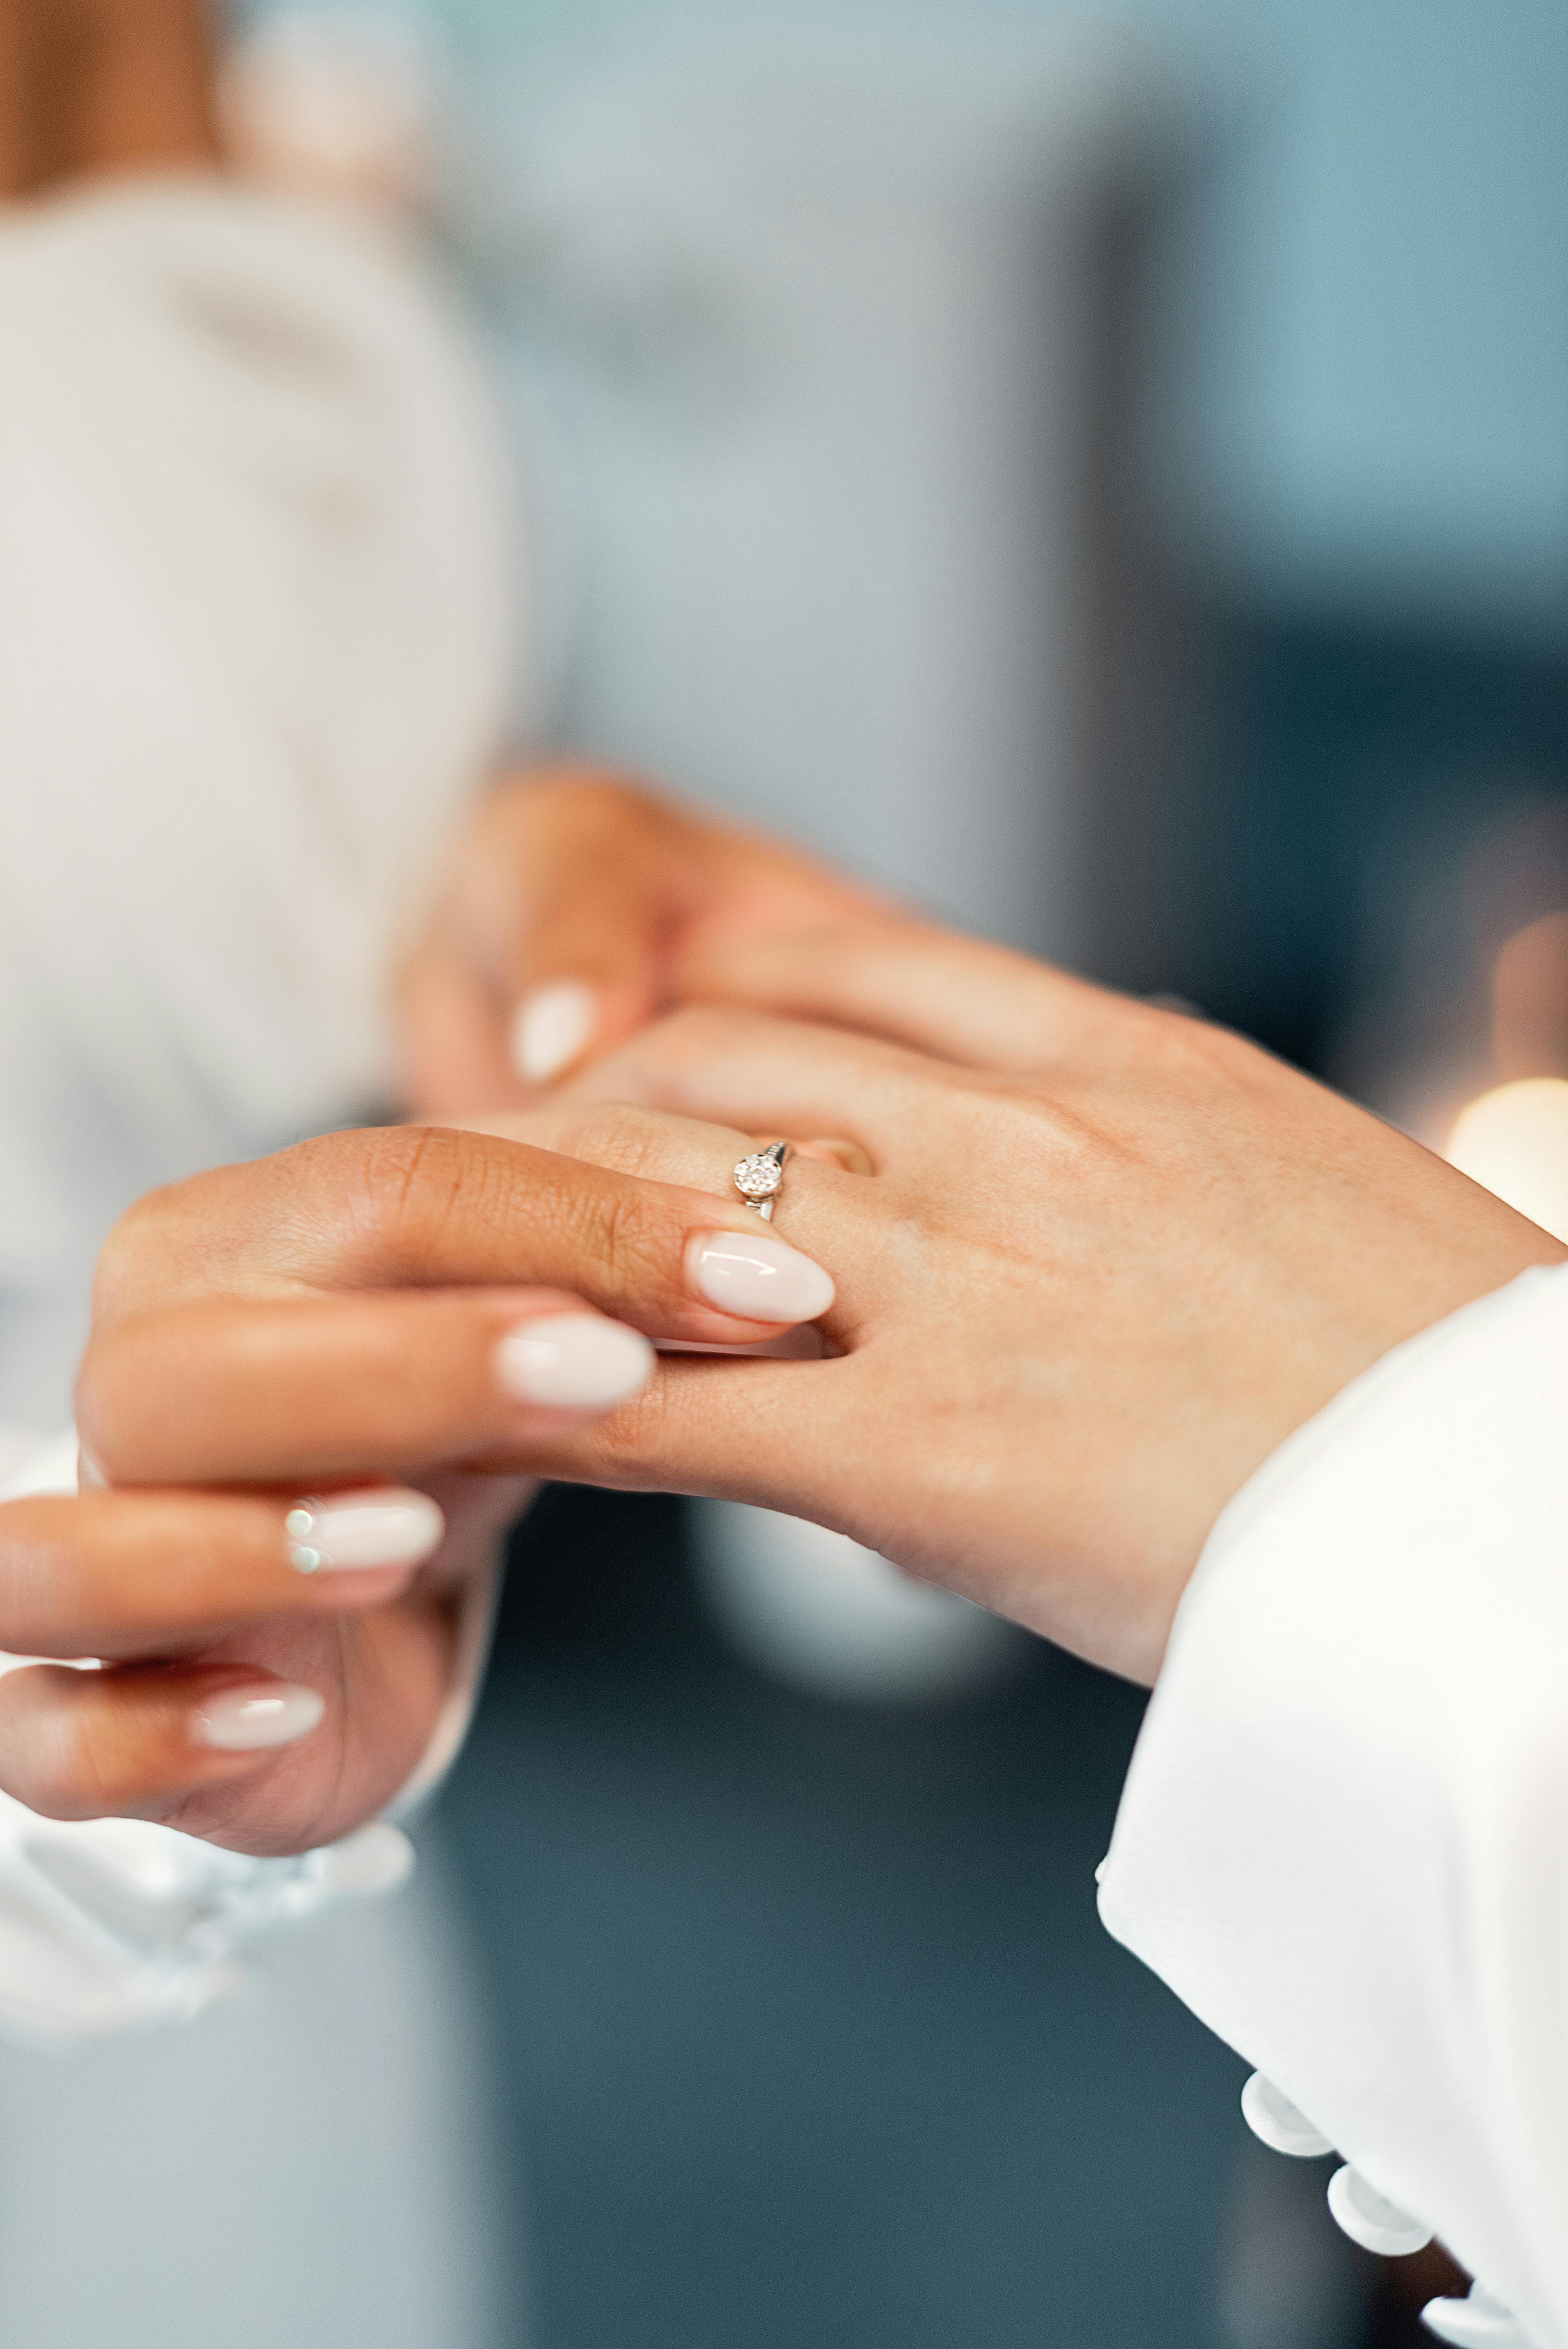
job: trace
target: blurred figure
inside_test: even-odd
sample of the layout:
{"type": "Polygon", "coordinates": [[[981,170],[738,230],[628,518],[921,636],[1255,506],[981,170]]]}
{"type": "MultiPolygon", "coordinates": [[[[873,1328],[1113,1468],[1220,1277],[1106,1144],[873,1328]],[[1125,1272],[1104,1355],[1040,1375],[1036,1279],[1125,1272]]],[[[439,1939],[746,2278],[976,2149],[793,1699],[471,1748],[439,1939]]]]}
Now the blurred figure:
{"type": "MultiPolygon", "coordinates": [[[[388,209],[247,191],[222,175],[205,28],[191,0],[2,0],[0,29],[0,1460],[14,1492],[72,1475],[47,1441],[66,1423],[92,1262],[108,1224],[150,1185],[370,1112],[391,1090],[386,975],[398,923],[432,848],[494,755],[508,709],[520,580],[506,523],[512,500],[484,390],[460,336],[388,209]]],[[[49,2349],[103,2344],[303,2349],[359,2338],[425,2349],[517,2337],[490,2208],[494,2168],[473,1990],[434,1873],[398,1906],[353,1909],[265,1957],[265,1984],[173,2033],[81,2047],[64,2059],[0,2049],[0,2333],[49,2349]]],[[[41,1928],[9,1884],[0,1906],[0,1970],[24,1963],[41,1928]]]]}

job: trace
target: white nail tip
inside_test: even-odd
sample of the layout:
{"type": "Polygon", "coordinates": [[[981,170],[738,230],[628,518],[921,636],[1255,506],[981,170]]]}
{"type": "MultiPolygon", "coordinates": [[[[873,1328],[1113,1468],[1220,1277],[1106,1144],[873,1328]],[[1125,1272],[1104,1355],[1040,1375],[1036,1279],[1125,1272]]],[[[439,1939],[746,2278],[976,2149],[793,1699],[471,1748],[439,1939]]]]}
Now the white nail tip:
{"type": "Polygon", "coordinates": [[[540,1317],[518,1326],[500,1341],[496,1353],[496,1373],[504,1391],[516,1401],[559,1408],[606,1408],[640,1390],[651,1374],[656,1359],[651,1344],[636,1331],[601,1317],[583,1313],[540,1317]]]}
{"type": "Polygon", "coordinates": [[[324,1500],[313,1498],[290,1510],[284,1521],[290,1561],[300,1574],[361,1569],[389,1569],[420,1564],[433,1555],[445,1535],[445,1519],[438,1505],[427,1495],[407,1488],[383,1488],[324,1500]]]}
{"type": "Polygon", "coordinates": [[[831,1306],[835,1292],[831,1278],[816,1262],[779,1239],[717,1232],[702,1235],[690,1245],[690,1278],[706,1301],[740,1318],[791,1325],[815,1319],[831,1306]]]}
{"type": "Polygon", "coordinates": [[[293,1743],[315,1729],[325,1716],[325,1702],[315,1690],[279,1683],[264,1689],[254,1687],[220,1692],[200,1708],[193,1716],[193,1733],[198,1743],[220,1751],[259,1751],[293,1743]]]}
{"type": "Polygon", "coordinates": [[[526,996],[518,1008],[512,1023],[511,1044],[514,1064],[525,1080],[543,1083],[562,1072],[580,1057],[592,1039],[596,1022],[596,1002],[593,990],[581,981],[564,980],[542,986],[526,996]]]}

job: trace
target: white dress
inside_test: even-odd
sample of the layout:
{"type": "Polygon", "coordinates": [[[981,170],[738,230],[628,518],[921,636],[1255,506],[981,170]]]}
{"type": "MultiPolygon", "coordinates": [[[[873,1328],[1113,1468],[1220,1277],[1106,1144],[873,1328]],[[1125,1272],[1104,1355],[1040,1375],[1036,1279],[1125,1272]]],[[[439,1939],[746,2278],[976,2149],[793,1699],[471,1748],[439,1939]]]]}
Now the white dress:
{"type": "MultiPolygon", "coordinates": [[[[486,393],[461,335],[410,254],[377,222],[193,176],[88,190],[0,213],[0,1480],[19,1490],[55,1478],[95,1255],[109,1223],[147,1187],[373,1112],[389,1094],[386,980],[397,932],[434,846],[493,758],[505,726],[521,613],[507,474],[486,393]]],[[[346,1907],[263,1949],[247,1988],[187,2023],[51,2053],[0,2046],[0,2338],[33,2348],[304,2349],[374,2339],[381,2349],[462,2349],[502,2338],[493,2167],[465,1965],[454,1924],[428,1873],[395,1903],[346,1907]]],[[[0,1882],[0,2009],[49,2021],[26,1901],[0,1882]]]]}

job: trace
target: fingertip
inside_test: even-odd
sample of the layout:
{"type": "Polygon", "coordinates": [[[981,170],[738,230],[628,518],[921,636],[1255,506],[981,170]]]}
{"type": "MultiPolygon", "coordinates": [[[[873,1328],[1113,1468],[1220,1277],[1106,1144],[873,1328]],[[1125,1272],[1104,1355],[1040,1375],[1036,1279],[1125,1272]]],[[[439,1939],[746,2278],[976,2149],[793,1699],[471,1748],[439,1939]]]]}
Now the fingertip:
{"type": "Polygon", "coordinates": [[[226,1688],[211,1695],[191,1713],[191,1732],[194,1743],[210,1750],[224,1753],[261,1752],[297,1742],[319,1726],[326,1712],[325,1701],[315,1689],[272,1681],[265,1683],[226,1688]]]}
{"type": "Polygon", "coordinates": [[[603,1316],[581,1310],[533,1318],[516,1326],[501,1339],[495,1350],[496,1377],[511,1401],[555,1409],[605,1412],[641,1390],[653,1373],[656,1358],[649,1340],[635,1330],[603,1316]]]}
{"type": "Polygon", "coordinates": [[[526,1081],[536,1084],[552,1082],[581,1060],[598,1030],[600,1009],[598,991],[583,980],[566,978],[550,981],[532,988],[521,999],[513,1016],[510,1041],[514,1066],[526,1081]]]}

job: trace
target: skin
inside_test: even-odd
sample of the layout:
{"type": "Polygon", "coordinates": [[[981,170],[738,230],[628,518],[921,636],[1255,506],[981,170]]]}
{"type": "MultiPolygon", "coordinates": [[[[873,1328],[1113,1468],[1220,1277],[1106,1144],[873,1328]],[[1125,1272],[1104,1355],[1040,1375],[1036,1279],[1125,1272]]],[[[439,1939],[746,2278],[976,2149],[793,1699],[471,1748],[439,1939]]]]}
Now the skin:
{"type": "Polygon", "coordinates": [[[597,1017],[583,1057],[609,1049],[686,998],[688,968],[736,943],[881,916],[887,909],[869,892],[782,843],[688,811],[624,777],[588,767],[559,766],[505,777],[483,799],[456,841],[428,926],[399,975],[398,1005],[403,1096],[423,1116],[441,1118],[526,1105],[540,1094],[516,1070],[509,1039],[516,1007],[535,989],[568,978],[592,989],[597,1017]]]}
{"type": "Polygon", "coordinates": [[[1220,1512],[1275,1447],[1389,1349],[1532,1266],[1563,1262],[1562,1245],[1415,1143],[1231,1033],[1084,985],[1019,957],[912,923],[892,921],[716,950],[692,982],[727,1000],[662,1021],[507,1129],[598,1164],[715,1188],[755,1139],[829,1131],[859,1144],[873,1174],[799,1159],[789,1167],[773,1226],[832,1272],[838,1298],[821,1325],[830,1355],[818,1361],[668,1360],[640,1397],[545,1456],[549,1474],[739,1497],[819,1520],[1122,1674],[1155,1678],[1181,1595],[1220,1512]]]}
{"type": "Polygon", "coordinates": [[[656,1338],[736,1344],[776,1336],[776,1326],[719,1313],[693,1294],[687,1250],[695,1234],[757,1230],[746,1208],[480,1135],[397,1129],[339,1134],[151,1194],[119,1224],[102,1256],[77,1404],[84,1453],[100,1489],[0,1506],[0,1649],[33,1657],[107,1660],[95,1673],[39,1662],[0,1677],[0,1785],[47,1816],[149,1816],[246,1852],[288,1852],[328,1842],[386,1806],[425,1751],[449,1680],[455,1597],[522,1503],[537,1458],[580,1435],[595,1414],[517,1402],[497,1382],[494,1348],[520,1322],[587,1306],[656,1338]],[[284,1517],[301,1495],[393,1483],[427,1491],[446,1510],[447,1540],[424,1568],[299,1576],[289,1563],[284,1517]],[[259,1754],[216,1754],[198,1743],[195,1716],[218,1691],[273,1689],[281,1682],[318,1690],[325,1719],[297,1744],[259,1754]]]}

